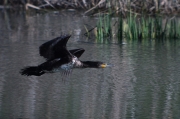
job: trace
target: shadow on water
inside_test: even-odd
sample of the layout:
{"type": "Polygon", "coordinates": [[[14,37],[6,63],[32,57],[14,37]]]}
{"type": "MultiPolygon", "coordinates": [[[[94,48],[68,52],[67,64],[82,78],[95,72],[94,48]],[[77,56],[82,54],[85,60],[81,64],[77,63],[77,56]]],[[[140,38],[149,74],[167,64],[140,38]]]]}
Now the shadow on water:
{"type": "Polygon", "coordinates": [[[96,18],[82,17],[81,13],[65,11],[31,15],[21,14],[15,14],[4,11],[0,11],[0,21],[1,25],[0,32],[0,86],[0,119],[16,119],[20,118],[33,119],[44,119],[48,118],[59,119],[88,119],[92,118],[96,119],[101,118],[111,119],[128,118],[135,118],[139,119],[150,118],[156,119],[165,118],[176,118],[180,117],[180,109],[178,105],[180,102],[180,85],[179,63],[180,55],[180,41],[164,41],[163,43],[154,41],[144,41],[140,43],[136,42],[128,42],[124,45],[112,44],[83,43],[81,38],[84,28],[84,24],[95,24],[96,18]],[[60,73],[46,74],[40,77],[27,77],[19,75],[19,70],[25,66],[31,66],[39,64],[45,60],[39,56],[38,49],[39,46],[46,41],[58,36],[62,33],[71,33],[72,37],[68,43],[68,49],[79,48],[83,48],[86,50],[80,59],[83,60],[97,60],[109,63],[114,64],[114,67],[102,69],[75,69],[69,79],[64,83],[62,82],[60,73]]]}

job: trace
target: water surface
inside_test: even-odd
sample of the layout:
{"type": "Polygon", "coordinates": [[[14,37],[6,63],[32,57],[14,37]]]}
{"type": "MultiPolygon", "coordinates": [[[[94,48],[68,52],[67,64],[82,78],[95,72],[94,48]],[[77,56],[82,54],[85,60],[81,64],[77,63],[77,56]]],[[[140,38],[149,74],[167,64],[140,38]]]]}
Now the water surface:
{"type": "Polygon", "coordinates": [[[116,43],[110,44],[94,43],[94,40],[88,40],[83,35],[85,30],[83,25],[87,24],[91,26],[95,26],[97,18],[89,17],[83,17],[80,12],[67,11],[33,14],[26,14],[22,12],[18,13],[10,13],[6,11],[0,11],[0,66],[0,119],[58,119],[143,119],[164,119],[171,118],[178,119],[180,116],[180,72],[180,42],[177,40],[158,41],[152,40],[140,42],[132,42],[126,41],[124,45],[116,43]],[[68,43],[68,49],[79,48],[83,48],[87,51],[79,58],[82,60],[97,60],[106,62],[115,65],[113,67],[102,69],[74,69],[71,76],[65,83],[62,82],[60,73],[46,74],[39,77],[33,76],[29,77],[23,76],[19,74],[20,69],[26,66],[38,65],[46,60],[39,56],[39,45],[64,33],[72,34],[72,36],[68,43]]]}

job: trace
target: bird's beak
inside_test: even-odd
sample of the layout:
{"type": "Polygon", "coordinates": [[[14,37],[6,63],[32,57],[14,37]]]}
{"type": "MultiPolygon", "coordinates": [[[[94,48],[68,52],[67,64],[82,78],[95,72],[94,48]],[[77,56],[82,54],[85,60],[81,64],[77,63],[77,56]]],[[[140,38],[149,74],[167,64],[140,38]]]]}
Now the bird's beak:
{"type": "Polygon", "coordinates": [[[101,63],[100,68],[104,68],[107,67],[107,64],[102,64],[101,63]]]}
{"type": "Polygon", "coordinates": [[[113,67],[115,65],[108,64],[104,64],[106,63],[102,64],[101,63],[100,68],[113,67]]]}

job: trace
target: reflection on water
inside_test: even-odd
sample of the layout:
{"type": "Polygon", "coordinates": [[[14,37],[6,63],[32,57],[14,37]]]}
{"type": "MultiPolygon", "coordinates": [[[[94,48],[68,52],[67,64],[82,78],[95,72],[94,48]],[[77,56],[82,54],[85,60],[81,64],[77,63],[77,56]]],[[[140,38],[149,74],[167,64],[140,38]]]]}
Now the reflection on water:
{"type": "Polygon", "coordinates": [[[51,13],[32,15],[26,15],[22,13],[15,14],[8,13],[5,11],[0,11],[0,22],[1,26],[0,31],[0,42],[1,40],[0,49],[0,119],[44,119],[48,118],[55,119],[104,119],[135,118],[140,119],[151,118],[155,119],[166,118],[180,118],[180,108],[178,105],[180,102],[180,77],[179,71],[180,71],[179,61],[180,57],[180,41],[174,41],[170,42],[168,41],[162,42],[148,41],[140,43],[133,42],[129,42],[125,45],[115,44],[94,44],[81,42],[77,42],[80,40],[84,30],[84,24],[89,24],[94,25],[96,19],[87,17],[82,17],[80,13],[63,11],[55,14],[51,13]],[[61,79],[60,73],[46,74],[40,77],[33,76],[29,77],[21,76],[18,71],[25,66],[39,64],[45,60],[39,56],[38,49],[39,46],[46,41],[58,36],[62,33],[71,33],[72,37],[68,43],[68,49],[79,48],[85,48],[86,52],[82,55],[81,60],[97,60],[109,63],[114,64],[114,67],[102,69],[75,69],[69,79],[64,84],[61,79]]]}

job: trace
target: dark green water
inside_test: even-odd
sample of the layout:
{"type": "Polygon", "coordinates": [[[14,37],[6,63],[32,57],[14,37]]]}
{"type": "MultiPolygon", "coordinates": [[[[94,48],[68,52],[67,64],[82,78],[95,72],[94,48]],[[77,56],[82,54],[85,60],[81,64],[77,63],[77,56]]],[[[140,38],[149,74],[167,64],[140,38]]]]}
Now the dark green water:
{"type": "Polygon", "coordinates": [[[180,115],[180,43],[178,40],[157,41],[129,42],[127,40],[125,45],[117,44],[102,44],[91,43],[91,40],[87,41],[83,35],[85,31],[84,24],[88,24],[91,26],[95,26],[96,18],[84,17],[79,12],[63,11],[58,13],[34,14],[29,15],[22,13],[9,13],[5,11],[0,11],[0,119],[168,119],[179,119],[180,115]],[[68,49],[79,48],[83,48],[86,50],[80,59],[83,60],[97,60],[106,62],[114,65],[114,67],[102,69],[74,69],[71,76],[65,83],[62,82],[60,73],[46,74],[40,77],[31,76],[33,77],[20,76],[19,70],[25,66],[37,65],[43,62],[44,60],[39,54],[38,50],[40,45],[45,42],[60,35],[63,33],[73,34],[68,43],[68,49]]]}

